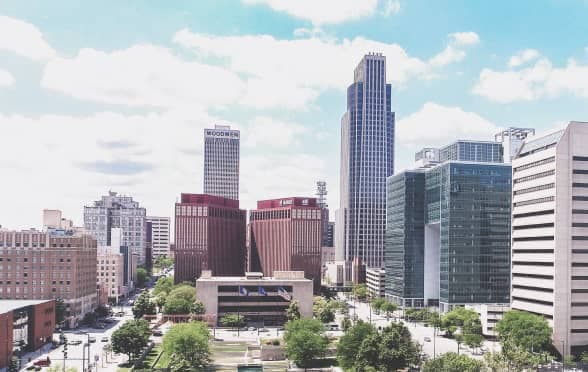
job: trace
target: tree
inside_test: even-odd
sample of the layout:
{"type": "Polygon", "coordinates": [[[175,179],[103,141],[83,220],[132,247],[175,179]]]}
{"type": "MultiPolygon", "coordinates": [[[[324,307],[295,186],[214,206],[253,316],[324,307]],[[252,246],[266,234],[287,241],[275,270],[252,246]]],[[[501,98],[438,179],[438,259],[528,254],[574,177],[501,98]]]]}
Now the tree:
{"type": "Polygon", "coordinates": [[[342,322],[342,328],[344,332],[346,332],[352,327],[352,323],[349,317],[345,317],[342,322]]]}
{"type": "Polygon", "coordinates": [[[387,318],[389,318],[393,312],[397,310],[397,305],[393,303],[388,301],[384,301],[384,302],[381,306],[381,311],[383,311],[386,315],[387,318]]]}
{"type": "Polygon", "coordinates": [[[484,339],[482,335],[478,334],[465,334],[463,340],[466,345],[472,349],[477,349],[482,346],[482,343],[484,339]]]}
{"type": "Polygon", "coordinates": [[[446,335],[450,337],[458,330],[461,329],[461,335],[470,334],[481,334],[482,332],[479,314],[473,310],[462,307],[458,307],[453,310],[442,317],[441,324],[441,328],[446,331],[446,335]]]}
{"type": "Polygon", "coordinates": [[[10,360],[9,366],[8,367],[8,371],[11,372],[18,372],[19,370],[19,363],[18,358],[13,356],[10,360]]]}
{"type": "Polygon", "coordinates": [[[170,366],[173,371],[177,371],[200,370],[205,367],[210,363],[209,337],[210,337],[207,326],[201,322],[189,322],[191,323],[178,324],[171,327],[164,337],[163,342],[163,349],[170,358],[170,366]]]}
{"type": "Polygon", "coordinates": [[[60,325],[64,325],[66,312],[66,306],[63,299],[56,299],[55,302],[55,324],[56,326],[60,325]]]}
{"type": "Polygon", "coordinates": [[[483,367],[483,363],[465,355],[459,355],[452,352],[448,352],[435,359],[428,360],[424,363],[422,371],[425,372],[480,372],[483,367]]]}
{"type": "Polygon", "coordinates": [[[225,327],[240,327],[244,326],[245,322],[243,316],[236,314],[225,314],[220,320],[221,325],[225,327]]]}
{"type": "Polygon", "coordinates": [[[173,277],[162,277],[157,280],[157,281],[153,289],[153,296],[157,296],[161,294],[165,294],[163,295],[166,296],[174,289],[173,277]]]}
{"type": "Polygon", "coordinates": [[[107,306],[103,305],[99,305],[94,311],[97,317],[107,317],[110,311],[107,306]]]}
{"type": "Polygon", "coordinates": [[[114,352],[128,355],[130,361],[134,359],[147,344],[150,336],[149,324],[146,320],[139,319],[131,320],[124,323],[120,328],[113,332],[111,339],[112,347],[114,352]]]}
{"type": "Polygon", "coordinates": [[[586,351],[582,352],[582,353],[580,357],[581,362],[585,364],[588,364],[588,352],[586,351]]]}
{"type": "Polygon", "coordinates": [[[420,351],[418,347],[412,340],[410,332],[406,326],[402,323],[392,323],[382,331],[382,339],[380,345],[380,370],[387,371],[394,371],[410,366],[418,364],[420,356],[420,351]]]}
{"type": "Polygon", "coordinates": [[[190,314],[192,305],[191,303],[181,298],[175,298],[169,297],[166,301],[163,309],[163,313],[167,315],[172,315],[172,314],[176,315],[181,314],[190,314]]]}
{"type": "Polygon", "coordinates": [[[140,318],[144,315],[152,315],[156,314],[156,305],[151,299],[149,292],[145,291],[140,294],[133,306],[132,311],[136,319],[140,318]]]}
{"type": "Polygon", "coordinates": [[[165,256],[160,256],[158,257],[157,257],[154,263],[155,268],[164,269],[173,266],[173,258],[165,256]]]}
{"type": "Polygon", "coordinates": [[[313,315],[323,323],[329,323],[335,320],[335,315],[332,304],[332,301],[327,301],[319,296],[315,296],[313,302],[313,315]]]}
{"type": "Polygon", "coordinates": [[[289,321],[296,320],[300,319],[301,317],[299,305],[297,301],[292,301],[289,305],[287,311],[287,318],[289,321]]]}
{"type": "Polygon", "coordinates": [[[577,366],[575,359],[573,355],[565,355],[563,359],[563,363],[566,368],[573,368],[577,366]]]}
{"type": "Polygon", "coordinates": [[[357,284],[352,287],[352,293],[358,300],[363,301],[367,297],[367,293],[368,293],[366,284],[357,284]]]}
{"type": "Polygon", "coordinates": [[[501,341],[509,340],[515,345],[527,350],[537,352],[548,351],[551,344],[552,329],[544,318],[540,316],[523,311],[515,310],[511,310],[504,313],[503,318],[496,324],[496,330],[501,341]]]}
{"type": "Polygon", "coordinates": [[[146,269],[141,267],[138,267],[136,271],[136,283],[138,287],[143,287],[145,283],[148,279],[148,273],[146,269]]]}
{"type": "Polygon", "coordinates": [[[353,326],[341,337],[337,346],[337,359],[341,367],[346,370],[352,369],[354,365],[357,353],[363,341],[363,340],[376,333],[376,331],[373,325],[364,322],[360,320],[353,326]]]}
{"type": "Polygon", "coordinates": [[[329,340],[322,334],[323,330],[323,326],[321,322],[315,319],[298,319],[300,320],[289,321],[286,325],[286,331],[283,338],[286,342],[286,351],[288,358],[292,360],[300,367],[307,368],[311,365],[312,361],[318,357],[323,356],[326,351],[329,340]]]}
{"type": "Polygon", "coordinates": [[[364,371],[369,368],[373,368],[374,370],[378,370],[378,366],[382,365],[381,364],[380,355],[380,345],[382,341],[382,337],[377,333],[371,334],[363,340],[356,354],[356,359],[353,370],[356,371],[364,371]]]}
{"type": "Polygon", "coordinates": [[[493,372],[533,370],[552,357],[546,352],[540,353],[532,353],[528,350],[524,349],[520,346],[509,340],[505,340],[502,344],[501,352],[488,353],[484,355],[485,361],[489,371],[493,372]]]}
{"type": "Polygon", "coordinates": [[[206,314],[205,313],[205,308],[202,302],[198,301],[197,301],[193,303],[191,309],[191,313],[198,315],[206,314]]]}
{"type": "Polygon", "coordinates": [[[180,284],[170,291],[166,299],[175,298],[183,299],[190,303],[194,303],[196,296],[196,292],[194,287],[184,284],[180,284]]]}
{"type": "Polygon", "coordinates": [[[374,299],[371,302],[371,306],[375,313],[378,314],[379,314],[383,304],[387,301],[386,300],[382,298],[379,297],[374,299]]]}

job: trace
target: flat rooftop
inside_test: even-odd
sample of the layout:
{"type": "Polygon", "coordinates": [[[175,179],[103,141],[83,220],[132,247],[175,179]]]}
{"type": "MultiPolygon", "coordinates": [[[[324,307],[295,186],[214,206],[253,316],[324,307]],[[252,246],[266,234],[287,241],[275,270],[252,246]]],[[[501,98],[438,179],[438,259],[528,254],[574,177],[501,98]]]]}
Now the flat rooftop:
{"type": "Polygon", "coordinates": [[[204,281],[227,282],[255,282],[266,281],[264,282],[276,281],[280,282],[287,281],[291,281],[302,282],[306,281],[311,282],[312,280],[304,278],[282,278],[268,277],[252,278],[248,278],[240,276],[236,277],[224,276],[219,276],[217,277],[201,277],[196,280],[199,281],[204,281]]]}
{"type": "Polygon", "coordinates": [[[7,313],[20,308],[36,305],[52,301],[53,300],[0,300],[0,314],[7,313]]]}

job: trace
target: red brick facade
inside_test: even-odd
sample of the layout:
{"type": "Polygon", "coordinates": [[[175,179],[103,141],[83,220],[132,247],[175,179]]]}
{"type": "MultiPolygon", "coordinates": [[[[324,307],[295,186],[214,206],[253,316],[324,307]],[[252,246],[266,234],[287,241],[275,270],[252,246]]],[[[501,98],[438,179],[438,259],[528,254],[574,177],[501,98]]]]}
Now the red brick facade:
{"type": "Polygon", "coordinates": [[[316,198],[289,198],[259,201],[257,205],[258,209],[250,211],[249,244],[248,256],[249,270],[262,272],[266,276],[273,276],[274,271],[304,271],[307,279],[313,280],[315,293],[320,292],[321,278],[321,244],[322,240],[321,219],[321,210],[316,204],[316,198]]]}
{"type": "Polygon", "coordinates": [[[211,270],[214,276],[240,276],[244,275],[246,253],[245,246],[246,224],[246,211],[239,209],[239,201],[203,194],[182,194],[180,203],[175,204],[175,223],[174,276],[176,284],[185,281],[195,281],[201,274],[202,270],[211,270]]]}

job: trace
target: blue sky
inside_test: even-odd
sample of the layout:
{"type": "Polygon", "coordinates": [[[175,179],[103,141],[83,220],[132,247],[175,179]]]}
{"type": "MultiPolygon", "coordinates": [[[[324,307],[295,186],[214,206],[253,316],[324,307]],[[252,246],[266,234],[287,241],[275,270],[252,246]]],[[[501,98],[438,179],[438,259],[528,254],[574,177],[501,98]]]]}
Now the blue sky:
{"type": "Polygon", "coordinates": [[[242,130],[242,207],[251,208],[257,199],[313,194],[315,180],[327,180],[331,210],[338,207],[340,119],[345,109],[345,87],[352,82],[353,69],[365,52],[383,52],[387,57],[388,81],[393,84],[393,108],[397,116],[396,170],[410,167],[414,152],[423,146],[441,145],[458,138],[489,139],[500,128],[508,126],[534,127],[540,131],[554,129],[571,120],[588,120],[588,2],[584,0],[497,1],[337,0],[95,1],[0,1],[0,131],[4,140],[0,150],[3,190],[0,194],[0,224],[12,228],[39,226],[42,208],[58,208],[81,224],[82,207],[110,189],[135,196],[153,215],[170,215],[179,192],[202,192],[202,129],[218,123],[229,124],[242,130]]]}

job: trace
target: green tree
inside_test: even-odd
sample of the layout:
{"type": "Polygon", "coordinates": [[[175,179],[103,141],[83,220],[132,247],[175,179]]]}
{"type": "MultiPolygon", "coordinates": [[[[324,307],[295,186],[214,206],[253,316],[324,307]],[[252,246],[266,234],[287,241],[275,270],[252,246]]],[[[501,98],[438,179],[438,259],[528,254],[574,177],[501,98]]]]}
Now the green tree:
{"type": "Polygon", "coordinates": [[[380,358],[380,345],[382,341],[382,337],[377,333],[373,333],[366,337],[361,343],[359,348],[356,353],[355,361],[353,369],[355,371],[364,371],[369,368],[373,368],[374,370],[378,370],[378,367],[382,364],[380,358]]]}
{"type": "Polygon", "coordinates": [[[189,302],[181,298],[174,298],[170,296],[167,299],[164,306],[163,311],[164,314],[169,315],[190,314],[191,312],[192,304],[189,302]]]}
{"type": "Polygon", "coordinates": [[[360,320],[353,326],[347,330],[345,334],[341,337],[337,346],[337,351],[336,353],[339,364],[343,369],[348,370],[353,368],[357,353],[363,341],[363,340],[376,333],[376,331],[373,325],[364,322],[360,320]]]}
{"type": "Polygon", "coordinates": [[[573,368],[577,366],[576,362],[575,361],[575,357],[572,355],[565,355],[563,359],[563,363],[566,368],[573,368]]]}
{"type": "Polygon", "coordinates": [[[164,269],[169,268],[174,265],[172,264],[174,263],[172,258],[170,257],[165,256],[161,256],[157,257],[154,263],[155,268],[164,269]]]}
{"type": "Polygon", "coordinates": [[[544,318],[540,316],[523,311],[515,310],[510,310],[504,314],[502,319],[496,324],[496,330],[501,341],[509,340],[515,345],[527,350],[537,352],[548,351],[551,345],[551,341],[552,329],[544,318]]]}
{"type": "Polygon", "coordinates": [[[582,352],[582,353],[580,357],[581,362],[585,364],[588,364],[588,352],[586,351],[582,352]]]}
{"type": "Polygon", "coordinates": [[[9,366],[8,367],[8,371],[11,372],[17,372],[19,371],[18,358],[13,356],[10,360],[9,366]]]}
{"type": "Polygon", "coordinates": [[[205,314],[205,308],[202,302],[198,301],[197,301],[192,304],[191,311],[192,314],[201,315],[205,314]]]}
{"type": "Polygon", "coordinates": [[[368,292],[366,284],[357,284],[352,287],[352,293],[358,300],[362,301],[366,299],[367,297],[368,292]]]}
{"type": "Polygon", "coordinates": [[[397,310],[397,305],[393,303],[388,301],[384,301],[384,302],[381,306],[381,311],[385,313],[387,318],[389,318],[393,312],[397,310]]]}
{"type": "Polygon", "coordinates": [[[387,301],[386,300],[382,298],[379,297],[374,299],[371,302],[371,306],[375,313],[378,314],[379,314],[383,304],[387,301]]]}
{"type": "Polygon", "coordinates": [[[422,372],[480,372],[484,366],[482,362],[462,354],[461,355],[451,352],[442,355],[434,359],[427,360],[423,365],[422,372]]]}
{"type": "Polygon", "coordinates": [[[112,347],[114,352],[128,355],[129,360],[133,360],[147,344],[150,336],[149,324],[146,320],[139,319],[131,320],[124,323],[120,328],[113,332],[111,339],[112,347]]]}
{"type": "Polygon", "coordinates": [[[289,321],[296,320],[300,319],[301,317],[299,305],[297,301],[292,301],[289,305],[287,311],[287,318],[289,321]]]}
{"type": "Polygon", "coordinates": [[[144,290],[139,296],[135,302],[132,309],[135,318],[140,318],[144,315],[152,315],[156,314],[156,304],[151,299],[150,293],[144,290]]]}
{"type": "Polygon", "coordinates": [[[136,271],[136,285],[139,287],[143,287],[146,282],[147,281],[149,276],[147,271],[145,268],[139,267],[136,271]]]}
{"type": "Polygon", "coordinates": [[[481,347],[484,339],[482,335],[478,334],[465,334],[463,340],[466,345],[472,349],[477,349],[481,347]]]}
{"type": "Polygon", "coordinates": [[[207,326],[201,322],[192,322],[188,323],[178,324],[171,327],[164,337],[163,342],[163,349],[170,358],[170,368],[174,371],[183,371],[200,370],[205,367],[210,363],[209,334],[207,326]]]}
{"type": "Polygon", "coordinates": [[[326,300],[319,296],[315,296],[313,302],[313,315],[323,323],[329,323],[335,320],[335,313],[333,309],[332,302],[326,300]]]}
{"type": "Polygon", "coordinates": [[[64,302],[64,300],[59,298],[55,300],[55,323],[56,327],[59,326],[65,325],[66,306],[64,302]]]}
{"type": "Polygon", "coordinates": [[[225,327],[241,327],[245,325],[245,322],[243,316],[236,314],[225,314],[220,320],[220,324],[225,327]]]}
{"type": "Polygon", "coordinates": [[[399,369],[418,364],[420,356],[420,351],[418,347],[412,340],[409,329],[402,323],[393,323],[383,329],[380,346],[380,370],[387,371],[395,371],[399,369]]]}
{"type": "Polygon", "coordinates": [[[533,370],[552,357],[547,352],[539,353],[533,353],[523,348],[510,340],[506,340],[500,343],[502,344],[501,352],[488,353],[484,356],[486,364],[490,372],[519,371],[533,370]]]}
{"type": "Polygon", "coordinates": [[[342,328],[344,332],[346,332],[352,327],[352,323],[349,317],[345,317],[342,322],[342,328]]]}
{"type": "Polygon", "coordinates": [[[286,331],[283,338],[286,342],[286,352],[289,359],[294,361],[299,367],[306,368],[310,367],[313,360],[324,355],[326,351],[329,341],[322,333],[324,329],[322,323],[315,319],[298,319],[300,320],[289,321],[286,325],[286,331]]]}
{"type": "Polygon", "coordinates": [[[183,299],[190,303],[194,302],[196,298],[196,293],[195,288],[189,285],[184,284],[180,284],[171,290],[168,295],[167,299],[172,298],[178,298],[183,299]]]}
{"type": "Polygon", "coordinates": [[[174,286],[173,279],[174,281],[173,277],[162,277],[157,280],[157,281],[153,289],[153,295],[156,296],[163,294],[166,296],[173,290],[174,286]]]}
{"type": "Polygon", "coordinates": [[[445,331],[447,336],[451,337],[457,331],[461,329],[462,335],[469,334],[481,334],[481,325],[478,313],[473,310],[462,307],[458,307],[443,316],[441,320],[441,328],[445,331]]]}

